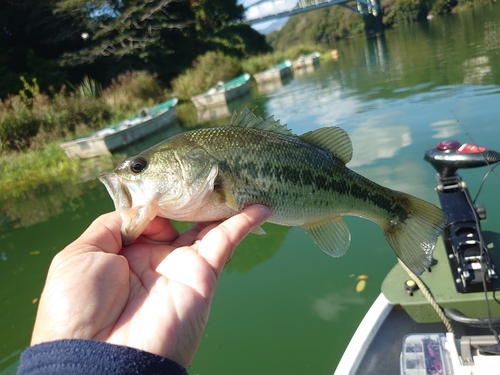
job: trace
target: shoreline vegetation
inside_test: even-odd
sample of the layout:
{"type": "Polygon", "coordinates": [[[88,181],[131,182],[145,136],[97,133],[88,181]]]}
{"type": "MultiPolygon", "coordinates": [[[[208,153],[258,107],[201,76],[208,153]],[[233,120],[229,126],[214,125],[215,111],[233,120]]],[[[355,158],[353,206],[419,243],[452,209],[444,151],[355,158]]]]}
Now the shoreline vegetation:
{"type": "MultiPolygon", "coordinates": [[[[252,74],[266,69],[286,59],[294,59],[301,55],[317,50],[324,52],[331,50],[309,38],[303,38],[306,44],[286,39],[285,35],[293,35],[285,29],[288,24],[298,30],[297,23],[306,17],[322,17],[320,11],[306,13],[303,17],[293,16],[281,32],[270,33],[267,39],[275,51],[241,59],[218,52],[207,52],[194,60],[192,66],[172,80],[168,88],[162,85],[155,74],[144,72],[130,72],[117,76],[104,90],[96,80],[85,77],[80,84],[74,85],[68,82],[57,91],[51,89],[42,93],[35,77],[29,81],[24,76],[20,77],[23,87],[17,95],[10,95],[0,102],[0,152],[4,162],[0,168],[0,196],[13,198],[39,186],[61,183],[68,180],[75,181],[82,161],[69,159],[59,146],[61,142],[79,137],[132,116],[142,108],[153,105],[176,95],[180,103],[189,101],[190,97],[206,90],[220,80],[227,80],[244,72],[252,74]]],[[[340,39],[349,35],[360,35],[364,33],[360,28],[361,16],[354,21],[353,15],[346,16],[353,22],[334,38],[340,39]]],[[[394,4],[417,4],[412,0],[392,1],[392,7],[385,9],[385,17],[391,16],[394,22],[408,22],[419,18],[394,19],[394,4]]],[[[451,11],[450,2],[438,1],[432,9],[439,15],[438,9],[448,9],[444,13],[451,11]]],[[[329,52],[321,55],[329,57],[329,52]]],[[[463,3],[468,6],[473,3],[463,3]]]]}
{"type": "MultiPolygon", "coordinates": [[[[204,91],[211,87],[219,80],[227,80],[244,72],[255,73],[274,65],[288,58],[292,59],[318,49],[314,47],[295,46],[284,52],[270,53],[240,61],[233,57],[224,55],[220,52],[209,52],[197,59],[191,68],[171,82],[171,89],[162,88],[155,75],[145,72],[129,72],[119,76],[104,90],[96,81],[86,77],[79,85],[69,84],[57,92],[41,93],[35,78],[30,83],[22,76],[23,88],[18,95],[11,95],[0,103],[0,147],[2,159],[10,161],[0,166],[0,195],[14,197],[20,196],[24,191],[35,188],[40,185],[55,184],[67,181],[76,181],[79,167],[85,160],[69,159],[59,145],[61,142],[83,136],[134,115],[142,108],[154,105],[174,95],[178,97],[180,103],[189,102],[191,96],[204,91]]],[[[178,116],[182,117],[182,111],[178,116]]]]}

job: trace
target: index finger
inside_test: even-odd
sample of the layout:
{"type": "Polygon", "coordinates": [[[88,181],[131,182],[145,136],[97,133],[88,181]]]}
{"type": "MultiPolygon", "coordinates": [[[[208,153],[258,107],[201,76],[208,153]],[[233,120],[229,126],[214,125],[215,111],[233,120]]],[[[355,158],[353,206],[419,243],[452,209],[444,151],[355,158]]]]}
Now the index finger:
{"type": "Polygon", "coordinates": [[[198,252],[211,266],[218,276],[224,266],[231,257],[233,252],[236,247],[250,231],[259,226],[271,216],[271,211],[268,207],[261,205],[254,205],[245,209],[240,213],[228,219],[208,232],[203,238],[199,244],[198,252]]]}

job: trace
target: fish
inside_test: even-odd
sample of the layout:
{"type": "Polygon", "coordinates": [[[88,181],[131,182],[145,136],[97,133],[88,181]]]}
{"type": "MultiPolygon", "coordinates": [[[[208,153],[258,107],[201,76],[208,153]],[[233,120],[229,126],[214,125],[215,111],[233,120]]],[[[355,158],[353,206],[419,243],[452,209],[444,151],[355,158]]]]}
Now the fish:
{"type": "MultiPolygon", "coordinates": [[[[287,226],[300,226],[324,252],[334,257],[341,257],[350,246],[351,234],[342,216],[348,215],[361,217],[377,223],[396,254],[414,273],[419,274],[430,267],[435,244],[446,223],[446,217],[442,210],[430,203],[413,196],[384,187],[356,173],[346,166],[353,156],[352,143],[347,133],[339,127],[324,127],[298,136],[272,116],[263,118],[246,107],[239,113],[235,112],[229,125],[194,130],[181,133],[121,162],[113,171],[100,177],[122,217],[122,244],[129,245],[142,233],[150,221],[157,216],[180,221],[203,222],[225,220],[253,204],[263,204],[273,211],[267,222],[287,226]]],[[[256,232],[264,232],[257,227],[256,232]]]]}

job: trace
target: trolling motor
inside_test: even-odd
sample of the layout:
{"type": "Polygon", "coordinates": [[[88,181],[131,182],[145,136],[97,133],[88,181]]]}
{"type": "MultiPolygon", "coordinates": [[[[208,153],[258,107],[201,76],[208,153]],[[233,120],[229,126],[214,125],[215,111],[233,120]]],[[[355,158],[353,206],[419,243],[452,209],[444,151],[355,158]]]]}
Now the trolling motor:
{"type": "Polygon", "coordinates": [[[466,184],[456,172],[460,168],[475,168],[500,162],[500,153],[478,146],[466,143],[462,144],[453,140],[448,140],[439,143],[436,147],[427,150],[424,157],[438,172],[437,177],[437,190],[442,209],[447,215],[447,224],[444,231],[444,241],[450,265],[455,281],[456,290],[462,293],[483,291],[483,277],[486,282],[488,290],[494,290],[497,276],[489,251],[485,245],[481,235],[480,220],[486,219],[486,213],[483,205],[473,205],[466,184]]]}

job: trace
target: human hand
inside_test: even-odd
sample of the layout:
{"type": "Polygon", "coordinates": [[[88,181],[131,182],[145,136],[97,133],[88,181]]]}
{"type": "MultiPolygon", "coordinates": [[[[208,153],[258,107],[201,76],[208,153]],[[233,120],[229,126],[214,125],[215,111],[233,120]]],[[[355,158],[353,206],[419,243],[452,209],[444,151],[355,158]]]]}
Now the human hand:
{"type": "Polygon", "coordinates": [[[45,286],[41,296],[31,344],[63,339],[92,339],[139,349],[163,356],[175,361],[185,368],[189,367],[200,342],[208,317],[211,303],[219,275],[239,242],[254,228],[263,223],[271,214],[267,207],[255,205],[221,223],[200,223],[180,236],[167,219],[157,218],[151,222],[142,235],[130,246],[122,248],[120,229],[121,217],[116,211],[99,216],[80,237],[55,256],[50,267],[45,286]]]}

